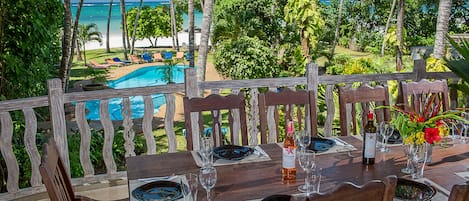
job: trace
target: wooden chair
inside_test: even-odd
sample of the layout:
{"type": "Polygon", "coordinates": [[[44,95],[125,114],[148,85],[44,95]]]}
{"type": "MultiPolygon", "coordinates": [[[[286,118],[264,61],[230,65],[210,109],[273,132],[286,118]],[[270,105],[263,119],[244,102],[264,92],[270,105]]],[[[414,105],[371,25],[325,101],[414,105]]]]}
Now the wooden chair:
{"type": "Polygon", "coordinates": [[[212,94],[204,98],[196,97],[192,98],[184,97],[183,101],[184,103],[184,111],[186,131],[187,149],[189,150],[193,150],[193,136],[196,135],[201,136],[201,134],[204,130],[204,121],[202,113],[205,111],[210,111],[212,121],[211,126],[213,139],[217,146],[222,145],[223,143],[221,116],[221,112],[227,110],[228,114],[230,139],[230,144],[237,144],[239,140],[239,130],[241,134],[242,145],[248,145],[248,138],[245,105],[245,100],[244,93],[240,92],[238,95],[232,94],[227,96],[223,96],[216,94],[212,94]],[[191,117],[191,112],[197,112],[200,120],[196,122],[191,117]],[[191,126],[197,122],[200,133],[194,133],[191,126]],[[234,114],[239,111],[239,116],[234,114]]]}
{"type": "Polygon", "coordinates": [[[404,110],[410,112],[415,112],[419,113],[422,111],[421,106],[422,108],[421,102],[431,95],[435,98],[434,103],[438,105],[441,101],[443,111],[449,110],[449,105],[448,88],[446,80],[438,80],[431,82],[423,78],[420,82],[410,82],[400,81],[401,96],[402,95],[398,101],[398,106],[401,105],[404,110]]]}
{"type": "Polygon", "coordinates": [[[383,180],[373,180],[368,182],[362,186],[358,186],[352,183],[348,182],[341,183],[340,185],[333,190],[325,193],[319,193],[312,194],[309,198],[309,200],[320,201],[356,201],[360,200],[373,201],[393,201],[394,193],[396,189],[397,181],[397,177],[393,175],[387,177],[383,180]]]}
{"type": "Polygon", "coordinates": [[[286,130],[287,126],[288,120],[292,120],[297,123],[298,127],[306,130],[311,131],[312,135],[317,135],[317,119],[314,92],[302,90],[296,91],[286,88],[278,92],[269,91],[265,93],[260,93],[258,97],[259,101],[259,113],[261,137],[261,144],[277,142],[279,141],[279,126],[286,130]],[[284,125],[279,125],[280,121],[279,110],[283,109],[283,117],[284,125]],[[269,109],[273,105],[273,114],[269,109]],[[294,118],[295,114],[297,118],[294,118]]]}
{"type": "MultiPolygon", "coordinates": [[[[94,199],[78,195],[75,195],[72,187],[71,180],[65,169],[64,163],[60,157],[57,147],[53,138],[50,138],[47,143],[43,144],[43,154],[41,163],[40,168],[39,166],[43,182],[47,190],[49,197],[51,201],[93,201],[94,199]]],[[[119,201],[129,200],[128,198],[122,199],[119,201]]]]}
{"type": "MultiPolygon", "coordinates": [[[[357,120],[356,103],[361,103],[361,129],[366,124],[367,118],[367,114],[369,109],[370,103],[374,102],[376,106],[382,105],[383,106],[389,106],[389,94],[387,86],[381,86],[371,87],[366,84],[357,88],[343,87],[339,87],[339,100],[340,122],[340,127],[341,135],[344,136],[349,135],[349,131],[350,121],[352,124],[352,131],[355,136],[357,133],[357,120]],[[351,103],[351,110],[349,110],[351,114],[351,118],[349,120],[350,115],[348,114],[347,105],[351,103]]],[[[382,109],[375,109],[374,111],[377,122],[390,121],[390,112],[389,108],[384,108],[382,109]]]]}
{"type": "Polygon", "coordinates": [[[448,201],[468,201],[469,199],[469,185],[467,184],[465,185],[454,185],[451,190],[448,201]]]}

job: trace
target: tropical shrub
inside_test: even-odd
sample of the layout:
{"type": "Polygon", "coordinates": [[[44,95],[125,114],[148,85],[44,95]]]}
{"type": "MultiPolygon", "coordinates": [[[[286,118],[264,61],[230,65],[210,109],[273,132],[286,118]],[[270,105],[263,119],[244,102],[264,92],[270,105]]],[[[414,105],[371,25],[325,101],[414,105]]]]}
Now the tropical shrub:
{"type": "Polygon", "coordinates": [[[277,77],[279,74],[279,68],[277,64],[277,58],[270,47],[266,46],[265,43],[257,38],[253,38],[245,36],[235,40],[226,40],[216,47],[215,54],[215,68],[222,76],[231,78],[232,79],[249,79],[262,78],[277,77]]]}

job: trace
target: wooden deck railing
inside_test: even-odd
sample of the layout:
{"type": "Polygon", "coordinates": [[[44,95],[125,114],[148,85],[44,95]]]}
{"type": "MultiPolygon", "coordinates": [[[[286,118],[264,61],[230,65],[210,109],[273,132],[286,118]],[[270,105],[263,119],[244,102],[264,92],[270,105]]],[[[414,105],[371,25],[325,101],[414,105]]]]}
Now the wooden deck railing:
{"type": "MultiPolygon", "coordinates": [[[[430,79],[449,79],[449,84],[460,80],[452,73],[441,72],[437,73],[425,72],[425,61],[416,61],[414,65],[414,72],[403,73],[345,75],[318,75],[318,65],[308,63],[306,77],[296,77],[261,79],[243,80],[232,80],[197,82],[194,69],[186,69],[185,84],[175,84],[159,86],[123,89],[111,89],[95,91],[63,93],[59,79],[48,80],[48,96],[44,96],[4,101],[0,101],[0,120],[1,126],[0,149],[8,170],[7,192],[0,195],[0,199],[10,199],[44,191],[39,173],[40,155],[36,143],[36,134],[38,130],[38,124],[35,109],[43,107],[50,109],[52,133],[61,152],[61,156],[68,168],[70,167],[66,130],[68,122],[65,117],[65,105],[74,103],[75,119],[81,137],[80,144],[80,161],[85,177],[72,179],[75,184],[88,183],[108,179],[126,177],[125,172],[118,172],[112,153],[112,147],[115,131],[108,109],[109,100],[113,98],[122,98],[123,113],[123,124],[125,142],[124,146],[126,157],[135,155],[133,142],[135,135],[130,107],[131,102],[129,97],[136,96],[143,96],[145,110],[142,122],[142,131],[146,140],[147,154],[155,154],[158,148],[155,142],[152,124],[154,112],[151,94],[165,94],[166,108],[164,120],[164,127],[168,143],[168,152],[175,152],[177,147],[174,126],[174,119],[176,108],[184,105],[175,105],[175,93],[182,93],[189,97],[199,96],[202,91],[209,93],[219,93],[223,90],[237,93],[241,90],[249,89],[248,128],[250,135],[249,143],[254,145],[259,143],[258,138],[259,113],[257,96],[259,92],[266,89],[275,91],[279,87],[285,87],[294,88],[300,86],[307,89],[317,91],[319,87],[325,87],[325,93],[318,98],[326,102],[327,113],[324,125],[324,135],[331,136],[335,111],[333,93],[337,84],[350,84],[356,82],[378,82],[385,83],[391,81],[430,79]],[[96,175],[90,157],[91,128],[86,119],[85,103],[90,100],[100,100],[100,121],[104,130],[103,158],[106,166],[106,175],[96,175]],[[23,111],[25,124],[24,135],[24,141],[31,165],[31,187],[19,189],[19,165],[14,153],[12,142],[14,124],[11,115],[12,111],[23,111]]],[[[453,90],[450,95],[452,108],[457,105],[457,94],[453,90]]],[[[194,141],[194,147],[198,147],[198,138],[196,135],[194,141]]],[[[268,142],[272,142],[276,138],[271,138],[268,142]]]]}

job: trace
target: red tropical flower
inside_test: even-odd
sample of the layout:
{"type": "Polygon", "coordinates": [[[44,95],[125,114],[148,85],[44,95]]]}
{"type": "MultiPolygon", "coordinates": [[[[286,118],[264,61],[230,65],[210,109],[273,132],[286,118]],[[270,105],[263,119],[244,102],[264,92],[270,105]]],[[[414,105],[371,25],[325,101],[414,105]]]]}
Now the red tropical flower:
{"type": "Polygon", "coordinates": [[[425,128],[424,131],[425,134],[424,137],[427,143],[432,144],[436,143],[434,142],[439,142],[441,139],[440,133],[438,128],[425,128]]]}

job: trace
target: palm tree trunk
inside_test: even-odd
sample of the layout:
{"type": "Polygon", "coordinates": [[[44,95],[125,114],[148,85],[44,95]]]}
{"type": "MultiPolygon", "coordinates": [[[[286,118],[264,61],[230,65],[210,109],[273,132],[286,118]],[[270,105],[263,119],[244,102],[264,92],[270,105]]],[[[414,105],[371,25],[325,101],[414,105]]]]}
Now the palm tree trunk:
{"type": "Polygon", "coordinates": [[[85,43],[83,43],[83,49],[84,63],[85,67],[87,65],[86,60],[86,50],[85,43]]]}
{"type": "Polygon", "coordinates": [[[62,83],[62,85],[65,90],[65,84],[67,81],[68,63],[70,55],[71,39],[71,15],[70,0],[64,0],[64,22],[63,26],[62,47],[62,55],[60,71],[60,75],[62,83]]]}
{"type": "Polygon", "coordinates": [[[440,0],[439,3],[437,22],[436,29],[435,40],[433,56],[436,58],[440,59],[444,57],[446,48],[445,41],[445,35],[446,35],[448,31],[449,21],[451,11],[452,1],[450,0],[440,0]]]}
{"type": "Polygon", "coordinates": [[[66,81],[64,84],[64,90],[67,90],[68,88],[68,80],[73,62],[74,51],[76,47],[77,42],[77,38],[78,28],[81,11],[84,1],[85,0],[80,0],[77,9],[74,24],[73,28],[72,39],[72,43],[70,55],[70,58],[68,62],[67,72],[67,76],[66,81]]]}
{"type": "Polygon", "coordinates": [[[75,60],[79,61],[82,61],[83,59],[81,55],[81,50],[78,42],[76,42],[76,48],[77,54],[76,55],[77,59],[75,60]]]}
{"type": "Polygon", "coordinates": [[[337,44],[337,39],[338,41],[340,28],[342,18],[343,8],[344,0],[340,0],[339,6],[339,10],[338,15],[336,26],[334,38],[334,40],[332,44],[330,55],[330,59],[332,60],[334,56],[335,48],[337,44]]]}
{"type": "Polygon", "coordinates": [[[122,37],[123,43],[124,59],[127,60],[128,58],[126,46],[126,26],[125,9],[125,0],[120,0],[120,4],[122,27],[122,37]]]}
{"type": "Polygon", "coordinates": [[[213,0],[207,0],[204,2],[203,15],[203,21],[201,31],[201,36],[199,48],[199,54],[198,61],[197,65],[199,69],[197,75],[198,73],[198,80],[200,81],[204,81],[205,79],[207,57],[209,49],[208,45],[210,32],[210,28],[212,19],[213,5],[213,0]]]}
{"type": "Polygon", "coordinates": [[[386,40],[385,38],[387,34],[387,32],[389,28],[392,17],[394,15],[394,11],[396,3],[397,0],[393,0],[390,13],[388,17],[384,31],[382,47],[381,48],[381,57],[383,57],[385,52],[386,44],[386,40]]]}
{"type": "Polygon", "coordinates": [[[143,0],[140,0],[140,2],[137,13],[134,23],[134,25],[132,35],[132,43],[130,49],[131,47],[130,52],[130,54],[133,54],[134,50],[135,40],[136,35],[136,31],[138,24],[138,20],[140,15],[142,4],[143,6],[143,0]]]}
{"type": "Polygon", "coordinates": [[[179,51],[178,44],[177,46],[176,39],[177,35],[176,30],[176,24],[175,13],[174,0],[170,0],[170,13],[171,29],[172,37],[173,49],[177,49],[177,51],[179,51]]]}
{"type": "Polygon", "coordinates": [[[188,0],[188,20],[189,28],[188,26],[189,36],[189,56],[190,54],[189,66],[190,68],[194,68],[195,65],[194,56],[195,51],[194,50],[194,8],[194,0],[188,0]]]}
{"type": "Polygon", "coordinates": [[[110,24],[111,20],[112,8],[113,0],[110,0],[108,13],[107,24],[106,41],[106,53],[110,53],[110,24]]]}
{"type": "Polygon", "coordinates": [[[396,38],[397,42],[396,57],[396,71],[400,71],[402,68],[403,62],[402,64],[403,44],[403,30],[405,11],[405,0],[399,0],[398,12],[397,21],[397,29],[396,38]]]}

